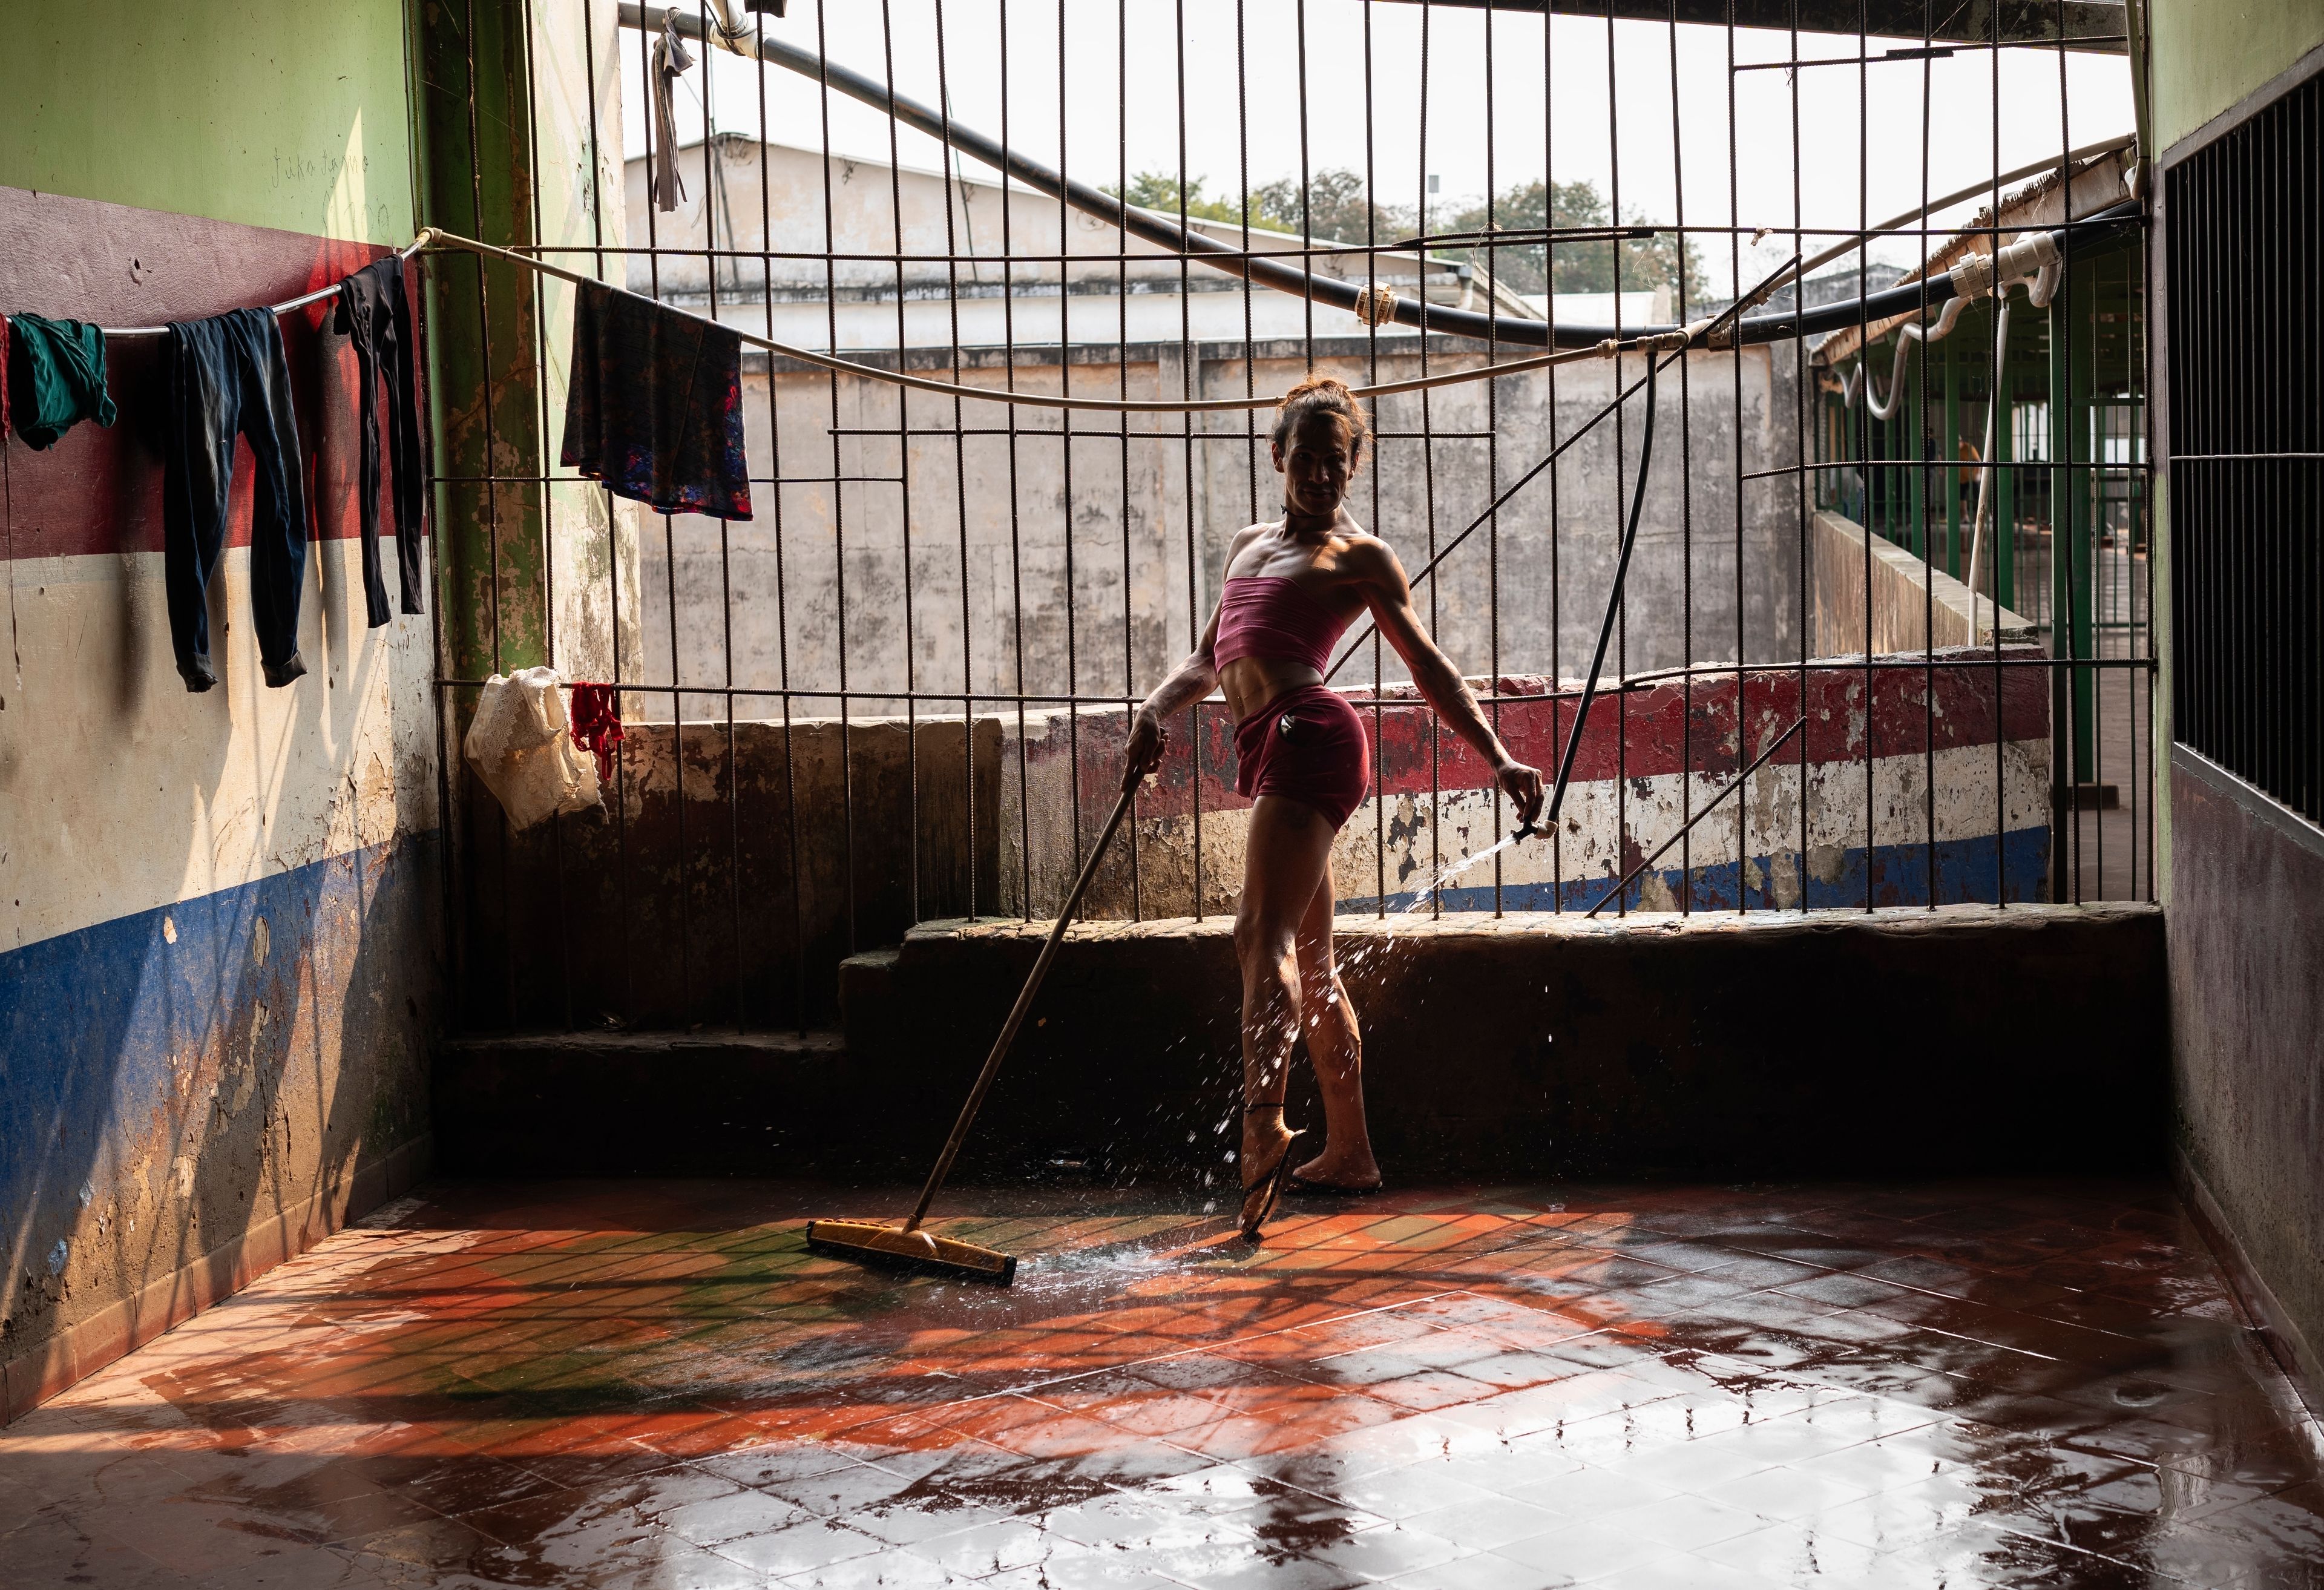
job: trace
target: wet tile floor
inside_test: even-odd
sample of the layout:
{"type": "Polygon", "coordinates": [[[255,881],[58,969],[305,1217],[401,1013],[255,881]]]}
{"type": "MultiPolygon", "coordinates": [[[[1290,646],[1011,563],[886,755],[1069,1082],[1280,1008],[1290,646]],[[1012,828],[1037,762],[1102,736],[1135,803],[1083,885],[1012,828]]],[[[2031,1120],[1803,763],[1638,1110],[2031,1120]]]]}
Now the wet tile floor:
{"type": "Polygon", "coordinates": [[[1173,1194],[971,1191],[954,1205],[1011,1212],[944,1226],[1025,1256],[1013,1290],[874,1276],[802,1251],[804,1216],[891,1214],[904,1196],[737,1182],[440,1186],[346,1232],[0,1432],[0,1583],[11,1585],[1033,1586],[1628,1586],[2324,1585],[2324,1501],[2308,1443],[2167,1187],[2080,1181],[1873,1187],[1464,1188],[1295,1207],[1251,1250],[1173,1194]]]}

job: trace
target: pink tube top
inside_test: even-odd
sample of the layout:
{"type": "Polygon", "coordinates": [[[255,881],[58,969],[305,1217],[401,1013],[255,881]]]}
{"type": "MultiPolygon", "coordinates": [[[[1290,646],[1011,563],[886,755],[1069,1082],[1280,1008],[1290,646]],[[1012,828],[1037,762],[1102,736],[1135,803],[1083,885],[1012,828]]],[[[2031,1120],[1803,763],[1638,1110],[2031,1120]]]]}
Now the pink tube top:
{"type": "Polygon", "coordinates": [[[1302,661],[1322,672],[1328,664],[1333,649],[1350,621],[1336,615],[1289,577],[1246,576],[1228,578],[1223,589],[1213,654],[1213,665],[1221,668],[1243,656],[1302,661]]]}

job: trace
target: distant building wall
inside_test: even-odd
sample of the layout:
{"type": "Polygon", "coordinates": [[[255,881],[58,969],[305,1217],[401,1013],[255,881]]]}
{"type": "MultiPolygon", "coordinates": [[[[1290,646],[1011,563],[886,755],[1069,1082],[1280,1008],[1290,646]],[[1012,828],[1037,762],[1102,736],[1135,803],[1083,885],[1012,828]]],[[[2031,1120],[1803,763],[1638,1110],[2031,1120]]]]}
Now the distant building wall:
{"type": "MultiPolygon", "coordinates": [[[[827,379],[786,367],[747,376],[746,404],[753,470],[816,478],[780,488],[754,485],[754,519],[725,523],[686,516],[646,528],[633,615],[650,683],[859,693],[857,711],[901,713],[892,691],[1141,696],[1189,651],[1213,607],[1227,546],[1240,528],[1281,511],[1259,410],[1254,445],[1235,415],[1196,416],[1191,442],[1169,417],[1118,417],[1074,414],[1068,443],[1055,412],[966,404],[956,445],[951,401],[854,377],[841,380],[835,418],[827,379]],[[900,447],[891,433],[905,415],[919,434],[900,447]]],[[[1608,666],[1634,671],[1697,660],[1770,661],[1799,654],[1798,496],[1786,481],[1736,482],[1795,460],[1787,364],[1753,348],[1735,356],[1701,353],[1661,381],[1657,437],[1621,642],[1608,666]]],[[[1582,672],[1604,613],[1641,425],[1636,396],[1513,496],[1492,523],[1479,528],[1415,594],[1421,616],[1458,664],[1471,672],[1582,672]]],[[[1600,412],[1614,393],[1612,362],[1594,361],[1380,401],[1373,418],[1384,439],[1351,494],[1350,511],[1389,541],[1416,573],[1533,466],[1600,412]],[[1498,476],[1482,437],[1499,436],[1498,476]]],[[[1195,393],[1285,391],[1305,369],[1298,343],[1264,345],[1248,375],[1240,346],[1196,349],[1195,393]]],[[[1176,345],[1128,349],[1129,394],[1168,398],[1183,391],[1176,345]]],[[[1124,361],[1113,347],[1074,348],[1070,391],[1119,393],[1124,361]]],[[[1066,375],[1056,348],[1019,350],[1018,384],[1054,393],[1066,375]]],[[[1320,345],[1316,368],[1360,384],[1372,377],[1360,341],[1320,345]]],[[[963,380],[998,386],[1008,375],[1001,349],[964,355],[963,380]]],[[[1432,337],[1431,371],[1476,357],[1473,343],[1432,337]]],[[[1378,360],[1379,381],[1419,374],[1416,352],[1378,360]]],[[[722,698],[688,696],[687,717],[724,716],[722,698]]],[[[910,366],[949,377],[949,358],[914,352],[910,366]]],[[[1370,678],[1369,649],[1342,677],[1370,678]]],[[[836,715],[831,701],[798,703],[801,712],[836,715]]],[[[743,698],[736,713],[763,716],[766,704],[743,698]]],[[[1406,677],[1391,650],[1381,678],[1406,677]]],[[[665,695],[645,715],[668,716],[665,695]]]]}
{"type": "MultiPolygon", "coordinates": [[[[1351,336],[1366,329],[1351,311],[1245,282],[1019,185],[888,164],[725,134],[675,151],[683,190],[674,211],[650,206],[643,158],[629,160],[624,178],[630,239],[640,247],[610,274],[634,291],[796,347],[849,349],[993,345],[1351,336]],[[697,252],[658,256],[649,247],[697,252]]],[[[1322,238],[1306,267],[1325,279],[1384,281],[1408,301],[1424,283],[1429,302],[1538,321],[1541,310],[1469,265],[1405,253],[1344,254],[1322,238]]],[[[1296,236],[1195,217],[1186,225],[1228,247],[1287,254],[1303,247],[1296,236]]],[[[1392,340],[1416,333],[1393,322],[1380,335],[1392,340]]]]}

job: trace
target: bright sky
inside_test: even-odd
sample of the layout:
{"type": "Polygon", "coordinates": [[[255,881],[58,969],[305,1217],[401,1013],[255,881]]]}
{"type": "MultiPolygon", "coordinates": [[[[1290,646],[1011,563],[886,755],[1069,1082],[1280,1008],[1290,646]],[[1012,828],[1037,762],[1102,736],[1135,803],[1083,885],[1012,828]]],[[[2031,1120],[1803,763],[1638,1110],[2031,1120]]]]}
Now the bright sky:
{"type": "MultiPolygon", "coordinates": [[[[1588,179],[1645,220],[1706,224],[1783,227],[1799,224],[1843,229],[1886,217],[2003,170],[2132,130],[2126,58],[2022,50],[1967,50],[1943,60],[1732,72],[1723,28],[1554,17],[1534,15],[1371,0],[1305,0],[1306,168],[1370,167],[1382,201],[1411,208],[1428,172],[1441,182],[1429,210],[1441,221],[1487,190],[1541,178],[1588,179]],[[1372,112],[1366,148],[1367,26],[1372,112]],[[1868,160],[1858,160],[1868,104],[1868,160]]],[[[1054,168],[1062,139],[1071,176],[1110,186],[1128,171],[1189,171],[1217,197],[1301,170],[1300,6],[1292,0],[791,0],[787,19],[764,18],[770,32],[880,80],[893,73],[899,93],[933,106],[939,101],[938,12],[953,115],[963,125],[1000,136],[1005,49],[1010,143],[1054,168]],[[1248,107],[1238,116],[1236,35],[1240,11],[1248,107]]],[[[818,87],[770,67],[763,128],[753,65],[715,50],[709,56],[717,127],[812,148],[821,143],[818,87]]],[[[835,95],[830,106],[830,146],[844,154],[888,159],[890,129],[885,115],[835,95]]],[[[624,32],[624,124],[631,153],[642,153],[643,103],[638,35],[624,32]]],[[[1788,34],[1738,30],[1732,43],[1737,63],[1786,60],[1788,34]]],[[[1793,252],[1774,236],[1743,256],[1743,276],[1753,281],[1793,252]]],[[[936,141],[902,130],[896,148],[906,165],[940,166],[936,141]]],[[[700,67],[678,98],[682,138],[701,134],[700,67]]],[[[1855,38],[1802,35],[1800,59],[1856,55],[1855,38]]],[[[1700,240],[1714,291],[1729,281],[1724,241],[1700,240]]],[[[1911,263],[1918,245],[1890,243],[1876,257],[1911,263]]]]}

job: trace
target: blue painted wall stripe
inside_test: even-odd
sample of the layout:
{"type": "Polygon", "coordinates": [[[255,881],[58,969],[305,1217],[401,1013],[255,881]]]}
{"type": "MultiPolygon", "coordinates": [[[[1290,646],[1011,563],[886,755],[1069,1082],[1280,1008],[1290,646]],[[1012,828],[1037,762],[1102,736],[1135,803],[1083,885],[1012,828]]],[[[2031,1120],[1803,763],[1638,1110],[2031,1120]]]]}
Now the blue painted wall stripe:
{"type": "MultiPolygon", "coordinates": [[[[395,1031],[417,1031],[420,1016],[386,989],[428,986],[433,968],[379,964],[381,956],[409,957],[421,942],[430,836],[368,847],[0,953],[0,1234],[11,1267],[0,1293],[19,1312],[27,1279],[61,1271],[80,1210],[122,1192],[121,1176],[141,1158],[165,1174],[177,1155],[193,1155],[206,1183],[235,1121],[219,1119],[217,1077],[251,1076],[244,1110],[263,1110],[290,1067],[327,1074],[334,1095],[343,1090],[346,1064],[395,1031]]],[[[314,1132],[362,1134],[372,1110],[366,1096],[358,1120],[302,1121],[300,1162],[315,1164],[314,1132]]],[[[334,1116],[359,1104],[334,1097],[334,1116]]]]}
{"type": "MultiPolygon", "coordinates": [[[[1869,870],[1875,906],[1927,905],[1931,848],[1920,843],[1846,850],[1835,877],[1806,879],[1806,905],[1812,909],[1862,907],[1869,870]]],[[[1986,836],[1939,843],[1933,847],[1938,904],[1996,901],[1995,841],[1986,836]]],[[[2000,899],[2008,904],[2041,901],[2047,886],[2051,830],[2043,827],[2011,831],[2003,837],[2000,899]]],[[[1692,906],[1698,910],[1738,910],[1738,902],[1747,909],[1775,909],[1775,902],[1755,881],[1775,863],[1760,856],[1754,859],[1754,882],[1746,887],[1740,865],[1732,862],[1692,868],[1692,906]]],[[[1500,909],[1520,911],[1588,911],[1613,886],[1609,876],[1594,875],[1555,882],[1504,884],[1500,892],[1500,909]]],[[[1458,883],[1441,891],[1442,910],[1457,911],[1494,911],[1495,892],[1489,874],[1482,883],[1458,883]]],[[[1675,898],[1688,874],[1672,868],[1655,869],[1628,886],[1626,905],[1636,911],[1650,877],[1675,898]]],[[[1368,913],[1382,909],[1378,896],[1341,899],[1335,909],[1344,914],[1368,913]]],[[[1416,909],[1422,896],[1409,892],[1388,895],[1385,909],[1391,912],[1416,909]]]]}

